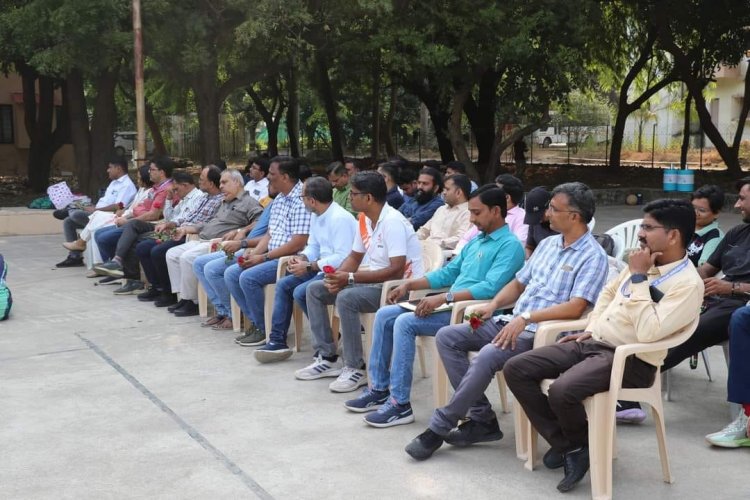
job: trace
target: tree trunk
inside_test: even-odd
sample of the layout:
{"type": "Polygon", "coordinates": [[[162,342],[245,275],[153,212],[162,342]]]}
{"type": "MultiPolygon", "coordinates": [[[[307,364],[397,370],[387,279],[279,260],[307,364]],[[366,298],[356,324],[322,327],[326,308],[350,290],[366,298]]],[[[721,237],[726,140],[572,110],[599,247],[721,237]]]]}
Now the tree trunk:
{"type": "Polygon", "coordinates": [[[67,76],[67,91],[69,106],[69,115],[71,140],[73,145],[75,162],[77,166],[77,172],[80,184],[82,179],[88,179],[91,175],[91,142],[89,130],[89,118],[87,112],[83,76],[79,70],[74,70],[67,76]]]}
{"type": "MultiPolygon", "coordinates": [[[[433,125],[436,139],[442,162],[446,163],[454,160],[455,158],[449,132],[450,122],[450,113],[447,109],[448,107],[441,101],[439,91],[428,81],[421,80],[417,81],[408,81],[402,82],[407,91],[418,97],[428,111],[433,125]]],[[[426,130],[422,130],[422,136],[426,136],[426,130]]]]}
{"type": "Polygon", "coordinates": [[[691,95],[688,91],[685,100],[685,102],[683,132],[683,138],[680,155],[680,164],[681,168],[687,168],[687,155],[689,147],[689,143],[691,134],[690,125],[691,106],[692,100],[691,95]]]}
{"type": "Polygon", "coordinates": [[[274,102],[271,108],[266,107],[260,96],[252,87],[247,87],[246,92],[251,98],[257,110],[266,124],[268,139],[268,155],[272,157],[278,155],[278,133],[281,116],[283,115],[283,104],[281,100],[281,92],[280,88],[274,98],[274,102]]]}
{"type": "Polygon", "coordinates": [[[62,102],[61,106],[55,120],[56,126],[53,133],[53,151],[57,151],[63,145],[71,143],[70,124],[70,110],[69,99],[67,89],[67,80],[60,80],[59,84],[62,102]]]}
{"type": "Polygon", "coordinates": [[[380,154],[381,116],[381,108],[380,104],[381,98],[381,81],[380,62],[378,57],[377,63],[373,64],[372,73],[372,85],[371,110],[371,140],[370,157],[376,162],[380,154]]]}
{"type": "Polygon", "coordinates": [[[318,50],[315,56],[315,63],[318,80],[318,87],[327,117],[331,139],[331,152],[334,160],[343,161],[344,157],[343,150],[342,129],[338,113],[337,104],[328,72],[328,65],[322,53],[318,50]]]}
{"type": "Polygon", "coordinates": [[[463,137],[461,123],[462,125],[463,109],[471,89],[470,85],[465,85],[454,93],[449,125],[449,136],[453,150],[459,161],[464,164],[470,177],[477,178],[477,173],[470,158],[463,137]]]}
{"type": "Polygon", "coordinates": [[[113,152],[113,139],[116,123],[115,91],[118,77],[118,69],[114,68],[99,75],[96,80],[95,85],[97,92],[94,104],[91,122],[90,141],[90,163],[91,167],[90,174],[86,179],[79,178],[82,190],[88,195],[93,197],[97,195],[99,189],[105,186],[108,181],[106,167],[113,152]]]}
{"type": "Polygon", "coordinates": [[[384,125],[381,136],[385,146],[388,157],[393,157],[398,154],[398,150],[393,140],[393,123],[397,106],[398,88],[395,83],[392,82],[391,86],[390,101],[388,112],[386,116],[384,125]]]}
{"type": "Polygon", "coordinates": [[[196,108],[199,122],[200,152],[200,162],[205,166],[221,158],[219,126],[219,104],[216,93],[214,75],[209,69],[196,75],[192,86],[194,91],[196,108]]]}
{"type": "MultiPolygon", "coordinates": [[[[145,108],[145,118],[153,140],[154,148],[153,153],[157,155],[167,155],[168,153],[160,128],[153,111],[153,107],[146,103],[145,108]]],[[[149,153],[147,150],[147,156],[149,153]]]]}
{"type": "Polygon", "coordinates": [[[298,78],[296,65],[296,61],[293,59],[290,65],[289,73],[289,77],[287,81],[288,105],[286,124],[291,156],[296,158],[300,156],[300,132],[299,115],[300,111],[299,106],[299,97],[298,78]]]}
{"type": "Polygon", "coordinates": [[[491,155],[491,160],[480,179],[484,182],[493,182],[495,178],[499,173],[499,160],[502,152],[518,140],[530,134],[535,130],[550,122],[550,118],[548,112],[545,113],[541,120],[527,125],[514,131],[506,137],[503,137],[503,126],[498,126],[493,145],[491,155]]]}
{"type": "Polygon", "coordinates": [[[495,140],[495,118],[497,102],[497,88],[503,71],[486,70],[482,75],[479,83],[478,102],[473,97],[470,93],[463,107],[476,142],[478,155],[477,160],[478,165],[485,168],[490,162],[493,147],[495,140]]]}

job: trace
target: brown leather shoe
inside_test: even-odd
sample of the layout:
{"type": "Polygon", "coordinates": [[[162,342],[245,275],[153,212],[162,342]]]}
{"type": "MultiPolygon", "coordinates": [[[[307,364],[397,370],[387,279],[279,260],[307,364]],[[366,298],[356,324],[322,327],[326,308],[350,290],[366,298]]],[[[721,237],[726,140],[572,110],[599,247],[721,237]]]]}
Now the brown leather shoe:
{"type": "Polygon", "coordinates": [[[201,323],[200,327],[211,327],[223,321],[225,317],[217,315],[211,317],[207,320],[201,323]]]}
{"type": "Polygon", "coordinates": [[[81,239],[79,239],[73,242],[63,242],[62,244],[64,248],[70,251],[85,251],[87,245],[85,241],[81,239]]]}

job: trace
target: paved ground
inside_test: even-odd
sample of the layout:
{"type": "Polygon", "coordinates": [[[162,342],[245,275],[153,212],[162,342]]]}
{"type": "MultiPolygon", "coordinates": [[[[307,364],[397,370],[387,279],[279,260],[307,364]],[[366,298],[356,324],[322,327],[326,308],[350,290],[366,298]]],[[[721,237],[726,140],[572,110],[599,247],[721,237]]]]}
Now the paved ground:
{"type": "MultiPolygon", "coordinates": [[[[260,366],[248,350],[232,343],[232,334],[201,330],[198,318],[178,319],[132,297],[113,297],[111,287],[95,286],[80,269],[56,270],[53,264],[64,257],[59,236],[0,237],[0,249],[11,267],[9,283],[16,299],[11,320],[0,324],[0,498],[257,498],[302,499],[339,498],[553,498],[562,472],[539,469],[529,473],[515,457],[512,415],[499,417],[506,437],[501,441],[468,449],[441,448],[428,462],[416,463],[403,452],[403,447],[426,426],[432,408],[431,379],[416,378],[412,395],[417,423],[384,430],[371,428],[341,406],[348,396],[329,393],[327,381],[297,382],[291,373],[310,362],[309,332],[305,336],[305,350],[286,363],[260,366]]],[[[618,458],[614,464],[615,497],[747,499],[748,450],[713,450],[703,442],[703,435],[721,428],[729,419],[725,398],[726,368],[720,348],[709,350],[715,382],[709,382],[701,365],[697,371],[680,365],[673,375],[674,401],[666,404],[668,441],[675,483],[670,486],[662,482],[652,423],[618,429],[618,458]]],[[[636,215],[638,208],[608,207],[597,213],[597,232],[636,215]]],[[[591,488],[588,478],[568,498],[588,498],[591,488]]],[[[731,223],[736,216],[727,214],[722,217],[731,223]]],[[[493,385],[490,400],[498,401],[493,385]]]]}

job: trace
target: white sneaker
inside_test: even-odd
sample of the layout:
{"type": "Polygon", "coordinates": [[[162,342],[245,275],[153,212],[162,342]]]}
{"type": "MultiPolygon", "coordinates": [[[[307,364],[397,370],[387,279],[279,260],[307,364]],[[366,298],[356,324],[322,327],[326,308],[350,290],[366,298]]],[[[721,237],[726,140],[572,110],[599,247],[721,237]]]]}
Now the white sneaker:
{"type": "Polygon", "coordinates": [[[748,435],[748,418],[741,409],[740,415],[723,429],[721,431],[707,435],[705,438],[708,443],[715,446],[729,448],[750,447],[750,438],[748,435]]]}
{"type": "Polygon", "coordinates": [[[347,367],[344,367],[337,379],[329,385],[329,389],[333,392],[341,393],[354,391],[367,384],[367,375],[365,370],[355,369],[347,367]]]}
{"type": "Polygon", "coordinates": [[[304,368],[295,371],[295,377],[300,380],[313,380],[328,377],[336,377],[340,375],[342,370],[341,369],[336,362],[331,362],[324,359],[320,356],[316,356],[311,364],[304,368]]]}

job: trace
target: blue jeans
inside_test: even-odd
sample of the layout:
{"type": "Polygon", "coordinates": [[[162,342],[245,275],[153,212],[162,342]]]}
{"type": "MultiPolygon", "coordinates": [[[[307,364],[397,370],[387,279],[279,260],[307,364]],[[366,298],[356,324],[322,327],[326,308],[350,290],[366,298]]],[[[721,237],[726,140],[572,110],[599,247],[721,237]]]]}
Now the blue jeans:
{"type": "Polygon", "coordinates": [[[368,368],[371,388],[379,391],[390,389],[391,394],[399,404],[409,403],[416,346],[416,336],[435,336],[438,330],[450,323],[451,311],[445,311],[431,314],[425,317],[418,317],[411,312],[397,305],[392,305],[381,308],[376,315],[373,330],[372,345],[368,368]]]}
{"type": "Polygon", "coordinates": [[[286,345],[287,335],[291,320],[294,302],[299,305],[307,316],[306,295],[307,286],[313,281],[322,279],[324,275],[311,272],[298,277],[290,274],[284,277],[276,283],[273,314],[272,319],[270,337],[270,341],[276,344],[281,344],[286,345]]]}
{"type": "Polygon", "coordinates": [[[123,228],[114,225],[101,228],[94,233],[94,237],[99,249],[103,262],[106,262],[112,259],[115,255],[117,243],[123,232],[123,228]]]}
{"type": "Polygon", "coordinates": [[[230,293],[224,281],[224,274],[227,268],[237,261],[235,257],[230,264],[226,264],[226,255],[222,250],[197,257],[193,264],[193,269],[196,276],[199,281],[203,286],[208,299],[213,305],[218,316],[231,317],[230,297],[230,293]]]}
{"type": "Polygon", "coordinates": [[[264,296],[264,286],[276,282],[278,259],[274,259],[243,270],[237,263],[228,267],[224,274],[224,280],[231,294],[235,299],[243,312],[259,330],[265,333],[264,296]]]}
{"type": "Polygon", "coordinates": [[[730,360],[728,382],[728,400],[733,403],[744,404],[750,404],[750,365],[748,361],[750,357],[750,307],[746,306],[736,310],[732,315],[730,323],[729,346],[730,360]]]}

